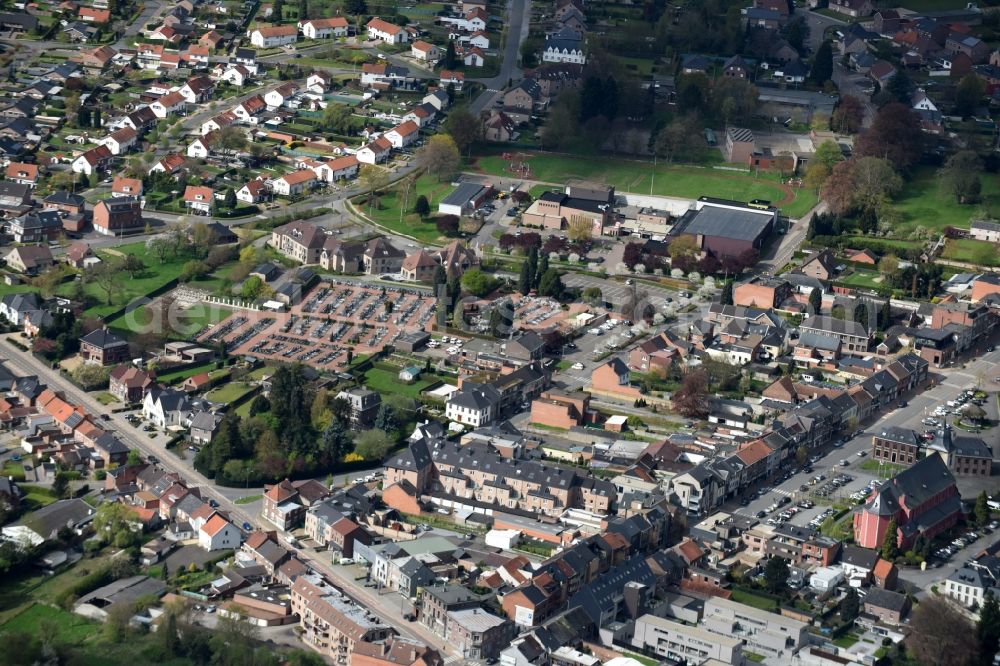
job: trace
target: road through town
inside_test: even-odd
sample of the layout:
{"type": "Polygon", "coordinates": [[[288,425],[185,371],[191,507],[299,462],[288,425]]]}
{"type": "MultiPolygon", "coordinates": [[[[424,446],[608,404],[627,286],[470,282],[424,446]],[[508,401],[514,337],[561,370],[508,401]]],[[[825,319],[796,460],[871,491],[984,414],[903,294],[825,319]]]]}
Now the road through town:
{"type": "MultiPolygon", "coordinates": [[[[152,441],[147,433],[129,423],[122,414],[112,414],[91,395],[80,390],[54,370],[31,354],[15,347],[7,340],[3,340],[0,355],[9,369],[22,376],[37,376],[39,380],[53,390],[61,392],[66,400],[85,409],[90,414],[108,414],[110,419],[99,423],[105,428],[112,426],[117,437],[130,448],[136,449],[147,455],[155,455],[160,461],[160,466],[167,471],[179,473],[190,485],[202,486],[204,497],[218,501],[220,509],[228,513],[232,522],[238,525],[246,523],[266,529],[274,528],[262,522],[259,516],[248,513],[246,508],[236,504],[210,480],[195,469],[191,460],[179,458],[174,452],[165,450],[163,444],[167,439],[161,435],[152,441]]],[[[322,559],[322,554],[299,549],[298,553],[313,569],[327,577],[361,605],[378,613],[386,623],[392,626],[403,636],[431,645],[446,654],[454,654],[454,647],[419,624],[404,621],[397,609],[395,613],[390,612],[393,607],[371,590],[358,583],[340,567],[322,559]]],[[[16,339],[17,335],[7,335],[8,339],[16,339]]]]}

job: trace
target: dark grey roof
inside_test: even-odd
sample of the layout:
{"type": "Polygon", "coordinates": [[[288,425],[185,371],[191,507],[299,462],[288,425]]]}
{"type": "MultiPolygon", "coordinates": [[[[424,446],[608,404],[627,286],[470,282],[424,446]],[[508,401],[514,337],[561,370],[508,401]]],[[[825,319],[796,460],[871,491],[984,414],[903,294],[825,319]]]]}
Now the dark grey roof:
{"type": "Polygon", "coordinates": [[[871,549],[863,548],[855,546],[844,546],[842,553],[842,562],[870,570],[874,568],[880,557],[878,551],[871,549]]]}
{"type": "Polygon", "coordinates": [[[41,298],[37,293],[30,292],[18,293],[8,294],[3,297],[1,301],[6,308],[16,312],[21,313],[40,310],[43,306],[43,302],[41,298]]]}
{"type": "Polygon", "coordinates": [[[465,182],[461,184],[457,187],[442,200],[440,204],[465,207],[484,190],[484,186],[478,183],[465,182]]]}
{"type": "Polygon", "coordinates": [[[53,204],[58,204],[80,206],[85,204],[85,200],[83,196],[63,190],[59,190],[51,194],[44,199],[44,203],[53,204]]]}
{"type": "Polygon", "coordinates": [[[865,605],[870,604],[878,608],[886,609],[897,612],[901,612],[906,609],[907,598],[904,594],[872,586],[864,600],[865,605]]]}
{"type": "Polygon", "coordinates": [[[798,346],[829,351],[836,351],[840,349],[841,341],[834,337],[811,332],[803,332],[798,342],[798,346]]]}
{"type": "Polygon", "coordinates": [[[58,531],[64,527],[76,527],[92,520],[94,513],[94,509],[81,499],[72,499],[68,500],[61,500],[40,509],[24,517],[21,522],[46,539],[53,538],[58,531]]]}
{"type": "Polygon", "coordinates": [[[814,331],[855,336],[858,337],[868,337],[868,333],[865,328],[861,323],[851,320],[839,319],[828,316],[812,315],[799,326],[804,331],[814,331]]]}
{"type": "Polygon", "coordinates": [[[101,328],[95,330],[81,338],[81,341],[98,347],[102,349],[107,349],[129,344],[123,339],[106,328],[101,328]]]}
{"type": "Polygon", "coordinates": [[[685,234],[698,235],[748,241],[755,241],[761,237],[772,224],[772,215],[747,209],[741,210],[716,206],[705,206],[699,210],[686,213],[673,232],[676,235],[685,234]]]}
{"type": "Polygon", "coordinates": [[[466,382],[462,389],[452,394],[448,399],[448,403],[462,407],[466,407],[471,409],[484,410],[499,404],[501,397],[499,393],[495,388],[488,384],[475,384],[471,382],[466,382]]]}
{"type": "Polygon", "coordinates": [[[893,442],[903,443],[916,446],[920,446],[920,440],[916,433],[910,429],[894,426],[890,426],[876,431],[875,437],[893,442]]]}

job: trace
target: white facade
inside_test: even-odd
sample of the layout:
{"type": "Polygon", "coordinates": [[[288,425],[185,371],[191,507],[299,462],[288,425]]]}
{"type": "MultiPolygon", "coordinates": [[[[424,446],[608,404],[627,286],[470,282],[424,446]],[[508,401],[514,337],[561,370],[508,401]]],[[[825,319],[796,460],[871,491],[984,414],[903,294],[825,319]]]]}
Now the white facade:
{"type": "Polygon", "coordinates": [[[252,32],[250,36],[251,44],[256,47],[261,48],[273,48],[296,43],[298,36],[297,30],[291,27],[291,32],[281,32],[278,34],[265,33],[258,29],[252,32]]]}
{"type": "Polygon", "coordinates": [[[241,535],[239,529],[231,523],[227,523],[223,527],[213,534],[206,533],[204,525],[199,531],[199,545],[205,550],[210,552],[215,550],[232,549],[238,548],[241,543],[241,535]]]}
{"type": "Polygon", "coordinates": [[[580,64],[582,65],[586,63],[586,58],[582,50],[578,48],[569,49],[567,48],[556,48],[551,46],[543,50],[542,62],[565,63],[580,64]]]}
{"type": "Polygon", "coordinates": [[[311,20],[304,23],[299,22],[299,27],[304,37],[308,39],[320,39],[346,37],[348,34],[348,25],[345,19],[341,19],[341,21],[319,20],[311,20]],[[331,23],[337,23],[332,26],[331,23]]]}
{"type": "Polygon", "coordinates": [[[188,147],[186,153],[188,157],[203,159],[207,158],[212,153],[208,144],[203,138],[197,138],[188,147]]]}
{"type": "Polygon", "coordinates": [[[648,614],[637,618],[631,645],[641,650],[650,650],[658,656],[676,662],[685,662],[691,664],[701,664],[709,660],[715,660],[724,664],[740,666],[743,662],[741,641],[731,636],[721,636],[698,626],[690,626],[648,614]]]}

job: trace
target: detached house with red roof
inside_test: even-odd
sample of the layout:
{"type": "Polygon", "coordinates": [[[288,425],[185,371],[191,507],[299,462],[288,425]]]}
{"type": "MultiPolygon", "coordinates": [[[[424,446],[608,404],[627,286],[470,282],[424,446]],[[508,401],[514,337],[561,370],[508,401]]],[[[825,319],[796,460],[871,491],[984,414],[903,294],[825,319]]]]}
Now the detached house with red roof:
{"type": "Polygon", "coordinates": [[[214,196],[212,188],[203,186],[195,186],[187,185],[183,197],[186,208],[187,207],[193,212],[201,213],[206,215],[211,214],[214,204],[214,196]]]}
{"type": "Polygon", "coordinates": [[[37,183],[39,172],[38,165],[18,162],[12,162],[7,167],[5,173],[5,178],[16,183],[29,186],[33,188],[37,183]]]}
{"type": "Polygon", "coordinates": [[[199,545],[205,550],[210,552],[218,550],[239,548],[241,541],[241,531],[220,513],[216,511],[201,527],[198,532],[199,545]]]}
{"type": "Polygon", "coordinates": [[[109,392],[121,402],[125,404],[137,403],[143,400],[146,390],[155,385],[155,375],[146,372],[132,365],[124,364],[118,364],[111,373],[109,380],[109,392]]]}
{"type": "Polygon", "coordinates": [[[406,121],[385,133],[384,137],[388,140],[391,146],[395,148],[400,149],[407,147],[416,141],[419,136],[419,126],[414,121],[406,121]]]}
{"type": "Polygon", "coordinates": [[[109,22],[111,17],[110,11],[106,9],[97,9],[89,7],[80,7],[78,13],[79,18],[83,21],[98,24],[105,24],[109,22]]]}
{"type": "Polygon", "coordinates": [[[456,91],[461,91],[464,83],[464,73],[456,71],[446,70],[441,70],[439,82],[441,87],[445,88],[449,85],[453,85],[456,91]]]}
{"type": "Polygon", "coordinates": [[[113,155],[107,146],[101,145],[86,151],[77,157],[71,164],[71,169],[74,173],[90,175],[101,169],[107,169],[113,157],[113,155]]]}
{"type": "Polygon", "coordinates": [[[356,157],[361,164],[375,164],[380,163],[388,159],[392,149],[392,145],[385,137],[379,137],[359,149],[356,153],[356,157]]]}
{"type": "Polygon", "coordinates": [[[182,113],[186,111],[187,101],[181,93],[174,91],[166,94],[154,101],[150,106],[151,109],[157,118],[161,119],[165,118],[169,115],[174,115],[182,113]]]}
{"type": "Polygon", "coordinates": [[[266,490],[262,499],[261,515],[266,520],[282,530],[287,530],[301,527],[304,523],[307,509],[330,495],[329,491],[325,485],[314,480],[304,480],[293,482],[285,479],[278,483],[270,486],[265,486],[266,490]]]}
{"type": "Polygon", "coordinates": [[[401,27],[388,22],[378,17],[373,17],[367,25],[368,35],[368,40],[381,41],[391,44],[405,43],[409,41],[409,35],[407,31],[401,27]]]}
{"type": "Polygon", "coordinates": [[[310,169],[301,169],[274,180],[271,185],[274,192],[279,195],[284,196],[294,196],[306,193],[314,186],[317,181],[316,174],[310,169]]]}
{"type": "Polygon", "coordinates": [[[251,32],[249,36],[252,45],[259,48],[273,48],[295,43],[298,38],[298,28],[293,25],[280,25],[276,26],[271,26],[261,27],[251,32]]]}
{"type": "Polygon", "coordinates": [[[116,176],[113,182],[112,189],[112,197],[133,196],[141,197],[143,194],[143,184],[140,179],[121,177],[123,176],[116,176]]]}
{"type": "Polygon", "coordinates": [[[427,62],[432,64],[437,62],[442,56],[442,50],[437,46],[422,40],[416,40],[411,46],[411,56],[417,60],[427,62]]]}
{"type": "Polygon", "coordinates": [[[125,126],[117,130],[100,141],[101,145],[105,146],[110,150],[113,155],[121,155],[131,150],[138,143],[138,132],[130,127],[125,126]]]}

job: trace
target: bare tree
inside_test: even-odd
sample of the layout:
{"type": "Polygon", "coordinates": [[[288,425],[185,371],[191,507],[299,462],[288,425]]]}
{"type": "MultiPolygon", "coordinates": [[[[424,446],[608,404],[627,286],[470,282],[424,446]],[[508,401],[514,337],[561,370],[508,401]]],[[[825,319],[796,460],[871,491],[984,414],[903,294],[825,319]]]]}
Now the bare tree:
{"type": "Polygon", "coordinates": [[[977,629],[965,616],[948,602],[931,596],[927,598],[916,607],[911,620],[912,631],[907,640],[907,645],[918,663],[924,666],[970,666],[976,662],[978,657],[978,646],[975,638],[977,629]]]}

